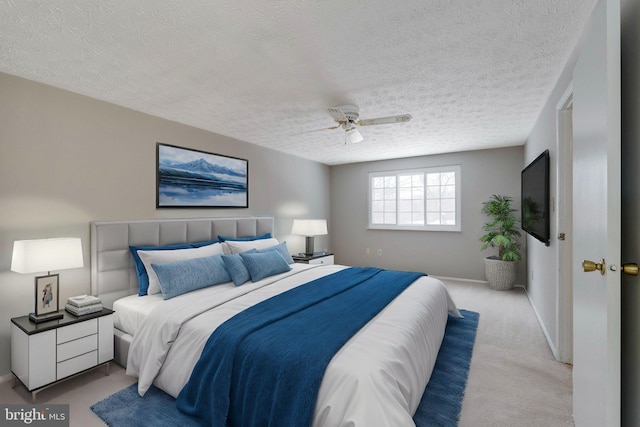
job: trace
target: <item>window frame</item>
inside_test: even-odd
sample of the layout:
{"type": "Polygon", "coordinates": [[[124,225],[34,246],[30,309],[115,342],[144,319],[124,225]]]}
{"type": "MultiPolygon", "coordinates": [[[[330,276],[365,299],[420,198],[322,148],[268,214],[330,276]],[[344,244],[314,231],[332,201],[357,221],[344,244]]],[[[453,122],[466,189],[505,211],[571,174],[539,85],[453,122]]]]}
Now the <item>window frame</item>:
{"type": "Polygon", "coordinates": [[[462,232],[462,213],[461,180],[462,176],[461,165],[450,165],[446,166],[438,166],[395,170],[368,172],[368,229],[379,230],[399,230],[422,231],[437,231],[462,232]],[[427,174],[432,173],[442,173],[445,172],[453,172],[455,175],[455,225],[449,225],[427,224],[427,174]],[[398,225],[399,176],[406,175],[419,175],[424,174],[424,196],[423,201],[424,225],[398,225]],[[396,184],[395,210],[396,220],[396,224],[372,224],[373,210],[373,179],[380,177],[390,177],[395,176],[396,184]]]}

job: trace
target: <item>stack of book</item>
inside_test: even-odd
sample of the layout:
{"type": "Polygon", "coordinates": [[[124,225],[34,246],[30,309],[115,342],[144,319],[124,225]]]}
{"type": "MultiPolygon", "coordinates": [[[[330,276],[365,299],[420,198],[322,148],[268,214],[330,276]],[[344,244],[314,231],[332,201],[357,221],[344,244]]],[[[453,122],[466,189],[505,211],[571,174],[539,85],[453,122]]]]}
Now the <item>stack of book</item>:
{"type": "Polygon", "coordinates": [[[101,311],[103,307],[100,298],[90,295],[79,295],[81,296],[70,297],[67,302],[65,310],[77,316],[87,315],[92,313],[101,311]]]}

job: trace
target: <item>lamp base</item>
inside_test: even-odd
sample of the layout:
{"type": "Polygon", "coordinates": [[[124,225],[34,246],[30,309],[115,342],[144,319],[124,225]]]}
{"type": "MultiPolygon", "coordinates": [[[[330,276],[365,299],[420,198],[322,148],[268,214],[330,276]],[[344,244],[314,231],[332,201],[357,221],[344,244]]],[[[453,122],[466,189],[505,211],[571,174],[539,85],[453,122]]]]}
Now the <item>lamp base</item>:
{"type": "Polygon", "coordinates": [[[39,315],[34,314],[36,313],[30,313],[29,316],[29,320],[35,323],[41,323],[54,320],[60,319],[64,317],[63,313],[57,312],[52,312],[54,313],[50,313],[39,315]]]}
{"type": "Polygon", "coordinates": [[[306,236],[305,255],[310,256],[314,255],[314,236],[306,236]]]}

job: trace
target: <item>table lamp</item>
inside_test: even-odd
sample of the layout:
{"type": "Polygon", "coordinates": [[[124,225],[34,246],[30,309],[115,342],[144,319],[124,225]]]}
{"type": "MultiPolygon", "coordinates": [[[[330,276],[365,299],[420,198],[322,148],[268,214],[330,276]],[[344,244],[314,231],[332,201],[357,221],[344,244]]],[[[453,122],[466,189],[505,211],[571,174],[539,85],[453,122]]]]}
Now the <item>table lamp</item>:
{"type": "Polygon", "coordinates": [[[310,256],[314,254],[314,237],[320,235],[324,235],[328,234],[326,220],[322,219],[294,219],[291,233],[293,234],[306,236],[306,240],[305,255],[310,256]]]}
{"type": "Polygon", "coordinates": [[[24,274],[35,273],[47,271],[47,275],[35,277],[35,312],[29,314],[29,320],[38,323],[62,318],[63,314],[59,312],[59,275],[50,272],[60,270],[83,267],[83,259],[81,238],[51,238],[53,239],[23,240],[14,241],[11,267],[11,271],[24,274]]]}

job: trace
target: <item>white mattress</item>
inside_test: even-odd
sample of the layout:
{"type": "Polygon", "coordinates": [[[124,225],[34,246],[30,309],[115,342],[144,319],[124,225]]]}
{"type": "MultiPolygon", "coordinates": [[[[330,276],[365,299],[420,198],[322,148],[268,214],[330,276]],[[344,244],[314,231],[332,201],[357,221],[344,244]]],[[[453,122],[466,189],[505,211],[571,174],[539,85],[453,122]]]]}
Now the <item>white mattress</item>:
{"type": "MultiPolygon", "coordinates": [[[[337,353],[328,366],[320,388],[313,422],[313,426],[330,426],[413,425],[412,418],[433,369],[442,340],[448,314],[460,315],[441,281],[428,277],[422,277],[416,281],[359,332],[337,353]]],[[[237,287],[222,285],[196,291],[159,303],[137,303],[133,297],[123,306],[134,312],[136,304],[142,307],[137,314],[129,314],[122,317],[139,319],[129,354],[127,374],[137,376],[139,393],[143,395],[152,383],[175,397],[186,383],[208,337],[216,327],[245,308],[306,282],[347,267],[338,265],[318,266],[294,264],[292,272],[237,287]]]]}

